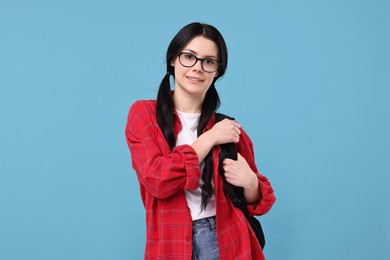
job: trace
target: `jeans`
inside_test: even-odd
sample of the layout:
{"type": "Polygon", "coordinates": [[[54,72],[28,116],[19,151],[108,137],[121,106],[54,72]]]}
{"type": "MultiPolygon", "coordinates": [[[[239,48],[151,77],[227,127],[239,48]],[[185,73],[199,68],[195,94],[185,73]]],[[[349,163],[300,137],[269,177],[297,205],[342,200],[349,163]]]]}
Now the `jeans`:
{"type": "Polygon", "coordinates": [[[193,228],[192,235],[192,246],[193,250],[192,259],[195,260],[219,260],[219,253],[216,232],[216,224],[215,217],[209,217],[193,221],[192,228],[193,228]]]}

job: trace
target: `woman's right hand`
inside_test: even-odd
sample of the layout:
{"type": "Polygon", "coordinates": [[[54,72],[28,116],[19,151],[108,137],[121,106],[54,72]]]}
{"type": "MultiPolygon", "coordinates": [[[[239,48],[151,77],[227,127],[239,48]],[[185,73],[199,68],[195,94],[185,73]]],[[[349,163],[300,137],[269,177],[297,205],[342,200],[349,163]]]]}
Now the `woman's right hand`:
{"type": "Polygon", "coordinates": [[[233,120],[227,119],[225,119],[215,124],[209,131],[212,138],[213,144],[216,145],[234,142],[234,143],[238,143],[239,141],[239,137],[241,133],[240,129],[241,125],[237,122],[233,120]]]}
{"type": "Polygon", "coordinates": [[[193,147],[198,157],[200,163],[203,160],[212,148],[212,147],[216,145],[234,142],[235,143],[239,142],[239,137],[241,133],[241,125],[233,120],[225,119],[215,124],[210,130],[209,130],[199,136],[191,146],[193,147]]]}

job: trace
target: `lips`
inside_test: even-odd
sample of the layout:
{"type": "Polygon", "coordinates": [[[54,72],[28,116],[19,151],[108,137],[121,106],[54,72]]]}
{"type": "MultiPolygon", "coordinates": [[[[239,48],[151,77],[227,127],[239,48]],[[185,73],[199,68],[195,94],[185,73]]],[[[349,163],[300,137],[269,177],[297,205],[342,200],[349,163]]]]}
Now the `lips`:
{"type": "Polygon", "coordinates": [[[191,82],[198,83],[205,81],[204,80],[200,78],[196,77],[186,76],[188,80],[189,79],[191,82]]]}

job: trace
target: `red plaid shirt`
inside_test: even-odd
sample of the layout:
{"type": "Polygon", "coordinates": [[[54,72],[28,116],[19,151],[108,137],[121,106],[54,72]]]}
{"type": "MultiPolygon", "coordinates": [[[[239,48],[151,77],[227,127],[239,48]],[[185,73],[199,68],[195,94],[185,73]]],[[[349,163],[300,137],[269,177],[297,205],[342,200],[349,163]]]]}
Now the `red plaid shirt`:
{"type": "MultiPolygon", "coordinates": [[[[125,131],[127,142],[131,153],[132,165],[138,177],[142,199],[146,212],[146,236],[145,259],[176,259],[180,260],[191,259],[192,253],[192,221],[190,211],[187,205],[184,190],[193,190],[197,189],[201,174],[197,156],[193,148],[189,145],[181,145],[176,147],[171,151],[156,121],[156,100],[138,101],[131,106],[125,131]]],[[[214,174],[213,178],[215,187],[217,235],[220,256],[221,260],[244,259],[265,259],[260,246],[243,213],[231,203],[222,190],[222,180],[218,172],[218,164],[214,164],[214,174]]],[[[268,212],[275,201],[274,192],[267,178],[257,173],[261,195],[260,202],[247,206],[251,215],[262,215],[268,212]]],[[[237,145],[237,150],[246,160],[254,172],[258,172],[255,162],[252,142],[246,133],[241,129],[240,141],[237,145]]],[[[181,122],[175,113],[174,127],[176,136],[181,128],[181,122]]],[[[218,161],[219,146],[215,146],[212,151],[214,162],[218,161]]],[[[213,116],[205,130],[211,129],[215,121],[213,116]]]]}

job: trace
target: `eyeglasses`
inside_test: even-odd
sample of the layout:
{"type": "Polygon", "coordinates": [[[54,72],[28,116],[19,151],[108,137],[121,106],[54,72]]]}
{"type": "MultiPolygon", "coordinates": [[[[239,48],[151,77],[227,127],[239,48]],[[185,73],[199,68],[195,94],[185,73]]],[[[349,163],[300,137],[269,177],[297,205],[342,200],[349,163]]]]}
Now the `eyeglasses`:
{"type": "Polygon", "coordinates": [[[212,73],[218,70],[220,63],[220,62],[214,59],[210,58],[199,58],[192,54],[187,52],[182,52],[178,54],[179,58],[179,62],[185,67],[189,68],[194,66],[197,62],[198,60],[201,61],[201,66],[203,70],[209,73],[212,73]]]}

